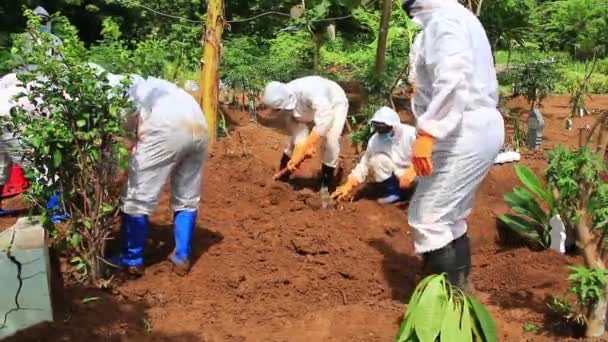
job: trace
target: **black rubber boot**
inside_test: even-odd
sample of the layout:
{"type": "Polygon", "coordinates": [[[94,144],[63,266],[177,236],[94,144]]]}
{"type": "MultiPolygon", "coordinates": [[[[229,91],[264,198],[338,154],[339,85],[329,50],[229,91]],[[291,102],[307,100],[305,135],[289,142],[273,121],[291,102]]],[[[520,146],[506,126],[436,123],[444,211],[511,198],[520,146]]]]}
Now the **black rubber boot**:
{"type": "MultiPolygon", "coordinates": [[[[279,167],[279,171],[282,170],[287,167],[288,163],[291,158],[287,154],[283,153],[281,158],[279,167]]],[[[288,182],[291,174],[289,173],[291,172],[287,172],[281,176],[278,180],[284,182],[288,182]]]]}
{"type": "Polygon", "coordinates": [[[424,258],[425,268],[434,274],[446,273],[451,284],[465,291],[468,291],[468,277],[471,265],[470,244],[467,234],[465,234],[444,247],[424,254],[424,258]]]}
{"type": "Polygon", "coordinates": [[[335,189],[335,169],[334,167],[330,167],[324,164],[322,164],[321,179],[321,188],[325,187],[328,188],[330,193],[332,193],[335,189]]]}
{"type": "Polygon", "coordinates": [[[453,242],[456,253],[456,258],[458,266],[459,278],[461,285],[459,286],[462,290],[466,291],[473,290],[469,282],[469,276],[472,264],[471,259],[471,252],[470,241],[466,232],[464,235],[457,239],[453,242]]]}

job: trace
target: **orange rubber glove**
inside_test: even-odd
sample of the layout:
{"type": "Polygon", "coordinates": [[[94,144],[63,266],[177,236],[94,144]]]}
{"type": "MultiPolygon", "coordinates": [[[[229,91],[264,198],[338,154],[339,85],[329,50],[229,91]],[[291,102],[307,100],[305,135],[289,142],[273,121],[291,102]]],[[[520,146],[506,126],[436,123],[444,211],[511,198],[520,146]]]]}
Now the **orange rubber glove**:
{"type": "Polygon", "coordinates": [[[338,187],[331,195],[332,200],[351,200],[355,192],[354,191],[359,185],[359,181],[353,176],[349,176],[346,183],[338,187]]]}
{"type": "Polygon", "coordinates": [[[413,145],[412,163],[415,171],[418,176],[427,176],[431,174],[433,169],[431,156],[433,148],[434,141],[434,137],[427,133],[421,130],[419,130],[413,145]]]}
{"type": "Polygon", "coordinates": [[[301,164],[305,160],[312,157],[316,152],[316,146],[320,140],[320,136],[317,132],[313,130],[305,142],[296,146],[293,153],[292,157],[288,163],[287,167],[290,172],[294,172],[301,164]]]}
{"type": "Polygon", "coordinates": [[[410,166],[409,168],[405,170],[404,174],[401,176],[399,180],[401,189],[405,189],[409,188],[412,184],[416,177],[416,171],[415,171],[413,166],[410,166]]]}

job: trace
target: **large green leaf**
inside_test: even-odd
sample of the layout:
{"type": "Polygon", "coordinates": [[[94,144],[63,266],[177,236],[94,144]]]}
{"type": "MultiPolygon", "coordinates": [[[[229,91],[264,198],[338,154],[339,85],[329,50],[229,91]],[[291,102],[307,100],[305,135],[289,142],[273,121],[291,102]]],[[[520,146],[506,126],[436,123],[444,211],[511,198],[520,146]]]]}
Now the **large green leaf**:
{"type": "Polygon", "coordinates": [[[446,309],[447,299],[447,294],[445,290],[445,283],[442,277],[435,277],[430,281],[420,298],[419,303],[416,308],[416,313],[414,317],[414,330],[421,342],[434,342],[439,335],[446,309]]]}
{"type": "Polygon", "coordinates": [[[460,313],[456,311],[456,308],[453,300],[448,300],[446,307],[445,316],[442,323],[441,331],[440,333],[443,341],[450,336],[457,336],[459,327],[458,328],[458,323],[460,320],[460,313]]]}
{"type": "Polygon", "coordinates": [[[467,301],[465,299],[462,304],[462,315],[460,323],[460,332],[458,340],[460,342],[472,342],[472,331],[471,312],[467,301]]]}
{"type": "Polygon", "coordinates": [[[482,342],[493,342],[497,341],[497,333],[496,324],[494,320],[483,304],[473,297],[467,296],[467,300],[472,313],[474,317],[474,323],[478,324],[483,335],[484,341],[482,342]]]}
{"type": "Polygon", "coordinates": [[[409,341],[412,336],[414,322],[415,312],[421,296],[428,283],[432,280],[441,276],[436,275],[432,275],[427,277],[420,281],[415,290],[410,300],[405,313],[404,318],[400,326],[398,333],[396,337],[396,342],[402,342],[409,341]]]}
{"type": "Polygon", "coordinates": [[[539,179],[530,168],[522,165],[516,165],[515,168],[516,173],[522,183],[528,187],[531,191],[548,204],[552,206],[554,201],[552,194],[544,189],[539,179]]]}
{"type": "Polygon", "coordinates": [[[519,213],[532,219],[542,225],[547,225],[549,220],[548,216],[537,201],[532,197],[531,193],[527,190],[519,187],[515,187],[512,192],[504,195],[504,200],[511,209],[519,213]]]}
{"type": "Polygon", "coordinates": [[[529,240],[537,242],[546,247],[546,242],[542,241],[541,237],[535,229],[535,223],[527,220],[525,218],[515,215],[507,214],[499,215],[499,219],[507,225],[507,226],[518,234],[529,240]]]}

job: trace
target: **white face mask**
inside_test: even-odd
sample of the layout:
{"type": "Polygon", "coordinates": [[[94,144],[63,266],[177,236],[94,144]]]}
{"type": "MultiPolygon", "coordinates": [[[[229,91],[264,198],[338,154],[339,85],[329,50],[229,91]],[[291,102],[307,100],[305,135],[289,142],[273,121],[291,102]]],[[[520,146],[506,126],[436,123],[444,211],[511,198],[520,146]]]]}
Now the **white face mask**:
{"type": "Polygon", "coordinates": [[[392,133],[387,133],[385,134],[378,134],[378,141],[384,144],[391,144],[392,142],[392,133]]]}

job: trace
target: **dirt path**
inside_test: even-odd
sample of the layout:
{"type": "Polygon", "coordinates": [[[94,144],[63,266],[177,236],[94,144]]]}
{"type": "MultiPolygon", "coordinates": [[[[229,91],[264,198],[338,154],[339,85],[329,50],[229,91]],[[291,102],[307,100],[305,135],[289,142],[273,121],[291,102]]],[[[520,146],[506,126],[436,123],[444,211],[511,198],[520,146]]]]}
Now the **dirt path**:
{"type": "MultiPolygon", "coordinates": [[[[19,336],[13,341],[277,341],[392,341],[408,297],[420,273],[420,261],[413,253],[412,239],[404,206],[383,207],[368,198],[342,205],[333,210],[321,210],[318,195],[308,188],[310,181],[299,182],[304,188],[294,191],[287,185],[270,181],[285,140],[277,120],[263,117],[260,125],[246,124],[247,113],[232,113],[228,121],[242,125],[214,148],[205,170],[204,197],[197,226],[193,270],[187,277],[180,278],[173,275],[164,259],[172,248],[172,214],[168,208],[168,193],[164,191],[159,209],[151,219],[153,224],[147,256],[148,267],[144,277],[121,284],[111,293],[70,287],[56,301],[57,323],[19,336]],[[83,305],[80,299],[96,295],[100,299],[83,305]]],[[[534,252],[524,248],[505,248],[497,245],[496,215],[507,211],[501,196],[518,183],[511,164],[494,167],[482,187],[469,223],[474,246],[472,277],[482,301],[488,305],[498,324],[500,341],[553,341],[566,339],[549,334],[545,321],[547,296],[563,294],[567,289],[567,265],[580,262],[579,258],[560,256],[550,251],[534,252]],[[541,335],[524,332],[526,323],[541,327],[541,335]]],[[[547,145],[565,143],[576,146],[576,131],[564,131],[564,97],[547,99],[547,145]]],[[[608,108],[608,96],[595,96],[591,108],[608,108]]],[[[543,159],[527,159],[523,162],[539,171],[545,167],[543,159]]],[[[347,148],[343,154],[347,167],[352,164],[353,149],[347,148]]],[[[314,176],[317,168],[311,167],[299,175],[305,178],[314,176]]],[[[575,119],[575,130],[590,119],[575,119]]],[[[511,105],[514,109],[522,104],[515,100],[511,105]]]]}

